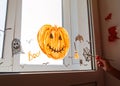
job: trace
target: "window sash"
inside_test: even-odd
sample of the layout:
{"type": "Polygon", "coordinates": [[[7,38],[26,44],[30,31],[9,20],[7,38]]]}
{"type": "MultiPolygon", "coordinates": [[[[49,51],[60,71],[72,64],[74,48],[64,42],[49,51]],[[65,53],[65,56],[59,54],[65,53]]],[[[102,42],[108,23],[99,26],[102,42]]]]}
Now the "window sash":
{"type": "MultiPolygon", "coordinates": [[[[70,59],[73,51],[73,46],[72,46],[69,51],[68,56],[68,57],[64,59],[64,65],[60,66],[47,66],[49,65],[45,66],[45,65],[43,66],[39,65],[41,66],[35,65],[20,65],[20,57],[19,59],[20,55],[18,54],[17,54],[13,56],[11,55],[13,54],[8,54],[12,56],[12,59],[10,56],[6,55],[7,57],[6,61],[8,61],[9,65],[8,63],[8,67],[13,68],[9,71],[13,70],[11,71],[18,71],[16,72],[21,71],[46,71],[45,67],[46,69],[47,67],[48,71],[56,70],[54,71],[67,70],[82,70],[80,69],[84,70],[82,68],[78,69],[76,66],[76,64],[73,65],[72,62],[74,61],[70,59]],[[40,70],[41,69],[43,70],[40,70]]],[[[20,39],[20,35],[21,29],[20,31],[21,26],[20,22],[21,18],[21,6],[22,2],[21,2],[22,0],[15,1],[13,0],[14,3],[13,7],[15,8],[11,10],[14,10],[12,11],[14,15],[10,18],[14,18],[11,20],[13,20],[10,25],[8,23],[8,27],[11,27],[12,24],[14,29],[12,30],[11,31],[10,36],[12,37],[7,39],[11,40],[11,42],[9,43],[12,43],[12,41],[14,38],[16,38],[20,39]]],[[[70,34],[70,38],[72,38],[71,41],[75,40],[72,37],[73,33],[72,35],[72,31],[74,32],[73,26],[77,26],[78,29],[80,27],[78,23],[78,25],[72,25],[71,18],[72,20],[70,13],[71,15],[73,10],[74,11],[73,9],[71,12],[71,6],[72,0],[71,1],[69,0],[63,0],[63,8],[66,8],[63,11],[63,25],[65,28],[69,28],[68,31],[70,34]]],[[[10,46],[8,47],[10,52],[9,53],[11,52],[11,44],[6,44],[6,46],[10,46]]],[[[87,66],[85,70],[92,70],[90,69],[92,68],[88,69],[87,66]]],[[[78,22],[82,22],[76,19],[78,18],[75,18],[78,22]]],[[[87,6],[87,1],[89,0],[86,0],[86,4],[87,6]]],[[[11,1],[9,4],[13,5],[12,4],[11,1]]],[[[72,16],[73,18],[74,20],[74,16],[72,16]]],[[[84,11],[87,11],[87,7],[86,10],[84,11]]],[[[87,21],[86,21],[87,23],[89,22],[87,21]]],[[[78,4],[77,6],[79,6],[78,4]]],[[[86,18],[88,18],[87,16],[86,18]]],[[[88,26],[89,28],[89,25],[88,26]]]]}

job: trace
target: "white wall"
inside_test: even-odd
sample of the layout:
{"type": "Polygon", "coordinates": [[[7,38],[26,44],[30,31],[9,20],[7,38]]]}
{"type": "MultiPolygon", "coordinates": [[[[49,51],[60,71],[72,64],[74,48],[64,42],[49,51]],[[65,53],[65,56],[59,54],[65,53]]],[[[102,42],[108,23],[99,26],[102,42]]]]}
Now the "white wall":
{"type": "MultiPolygon", "coordinates": [[[[102,50],[103,52],[102,53],[105,58],[114,60],[115,61],[110,61],[111,64],[116,68],[120,70],[120,39],[117,39],[117,40],[113,42],[109,42],[108,39],[108,28],[110,28],[112,26],[117,26],[117,31],[120,38],[120,0],[99,0],[100,19],[101,27],[100,26],[101,30],[102,34],[101,33],[102,37],[102,47],[103,45],[102,50]],[[110,13],[112,13],[112,16],[110,21],[105,21],[105,19],[104,18],[110,13]]],[[[104,86],[120,86],[120,81],[116,79],[110,75],[106,73],[105,79],[106,85],[104,86]]]]}

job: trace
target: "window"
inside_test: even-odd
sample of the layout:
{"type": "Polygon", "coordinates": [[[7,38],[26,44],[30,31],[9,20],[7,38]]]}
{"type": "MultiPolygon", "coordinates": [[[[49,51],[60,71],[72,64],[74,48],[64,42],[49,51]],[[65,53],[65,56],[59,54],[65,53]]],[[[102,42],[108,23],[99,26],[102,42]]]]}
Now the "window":
{"type": "Polygon", "coordinates": [[[6,19],[7,5],[7,0],[1,0],[0,3],[0,60],[2,58],[3,48],[4,44],[3,46],[3,43],[5,33],[5,29],[6,19]]]}
{"type": "Polygon", "coordinates": [[[9,10],[8,12],[7,27],[13,28],[8,32],[6,34],[5,44],[4,51],[4,59],[1,60],[2,64],[0,68],[5,69],[1,71],[11,71],[15,72],[22,71],[51,71],[72,70],[94,70],[95,68],[95,64],[94,57],[95,53],[93,32],[91,15],[90,4],[88,0],[51,0],[53,1],[47,0],[10,0],[8,6],[9,10]],[[47,28],[47,31],[43,31],[46,29],[41,30],[43,27],[47,28]],[[61,27],[61,31],[54,29],[61,27]],[[9,40],[9,44],[6,44],[7,40],[9,40]],[[37,40],[41,38],[40,37],[40,35],[42,40],[37,40]],[[48,31],[49,28],[52,31],[48,31]],[[55,40],[51,39],[55,37],[55,40]],[[44,34],[41,33],[44,32],[44,34]],[[7,50],[6,48],[7,45],[7,50]]]}
{"type": "Polygon", "coordinates": [[[48,24],[62,26],[62,0],[55,0],[51,2],[52,1],[46,0],[30,0],[32,1],[27,0],[23,0],[22,3],[22,10],[21,27],[21,43],[23,50],[24,53],[25,51],[25,54],[21,54],[20,57],[20,64],[29,64],[27,65],[36,64],[41,65],[46,63],[47,64],[48,62],[48,65],[61,65],[63,64],[63,60],[59,59],[61,60],[55,60],[47,57],[47,55],[44,55],[42,51],[40,51],[40,50],[37,39],[37,34],[39,30],[43,25],[48,24]],[[29,1],[29,5],[28,3],[29,1]],[[24,35],[25,34],[27,35],[24,35]]]}

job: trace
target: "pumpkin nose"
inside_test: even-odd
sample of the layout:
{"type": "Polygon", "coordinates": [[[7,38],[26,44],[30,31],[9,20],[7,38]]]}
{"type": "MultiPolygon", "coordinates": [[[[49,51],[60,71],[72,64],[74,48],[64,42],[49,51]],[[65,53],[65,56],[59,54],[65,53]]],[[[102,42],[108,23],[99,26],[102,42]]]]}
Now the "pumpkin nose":
{"type": "Polygon", "coordinates": [[[62,40],[62,38],[63,37],[59,36],[59,40],[62,40]]]}
{"type": "Polygon", "coordinates": [[[53,38],[53,36],[51,32],[50,37],[52,40],[53,38]]]}

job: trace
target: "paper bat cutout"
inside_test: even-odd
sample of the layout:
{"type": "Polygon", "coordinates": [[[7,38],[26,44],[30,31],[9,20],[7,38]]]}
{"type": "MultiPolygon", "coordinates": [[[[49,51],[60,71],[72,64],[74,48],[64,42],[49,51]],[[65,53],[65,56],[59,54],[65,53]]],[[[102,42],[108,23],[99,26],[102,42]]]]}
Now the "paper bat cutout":
{"type": "Polygon", "coordinates": [[[112,13],[110,13],[105,17],[105,21],[107,21],[111,20],[112,16],[112,13]]]}
{"type": "Polygon", "coordinates": [[[25,41],[29,44],[34,40],[32,39],[28,40],[25,41]]]}
{"type": "Polygon", "coordinates": [[[78,34],[75,39],[75,41],[80,41],[80,44],[83,40],[84,42],[83,36],[82,36],[79,34],[78,34]]]}
{"type": "Polygon", "coordinates": [[[116,30],[117,30],[117,26],[113,26],[109,28],[108,29],[108,34],[109,32],[108,41],[111,42],[112,42],[116,40],[116,39],[120,39],[117,35],[118,34],[116,30]]]}
{"type": "Polygon", "coordinates": [[[50,62],[47,62],[43,63],[43,65],[48,65],[49,63],[50,62]]]}

